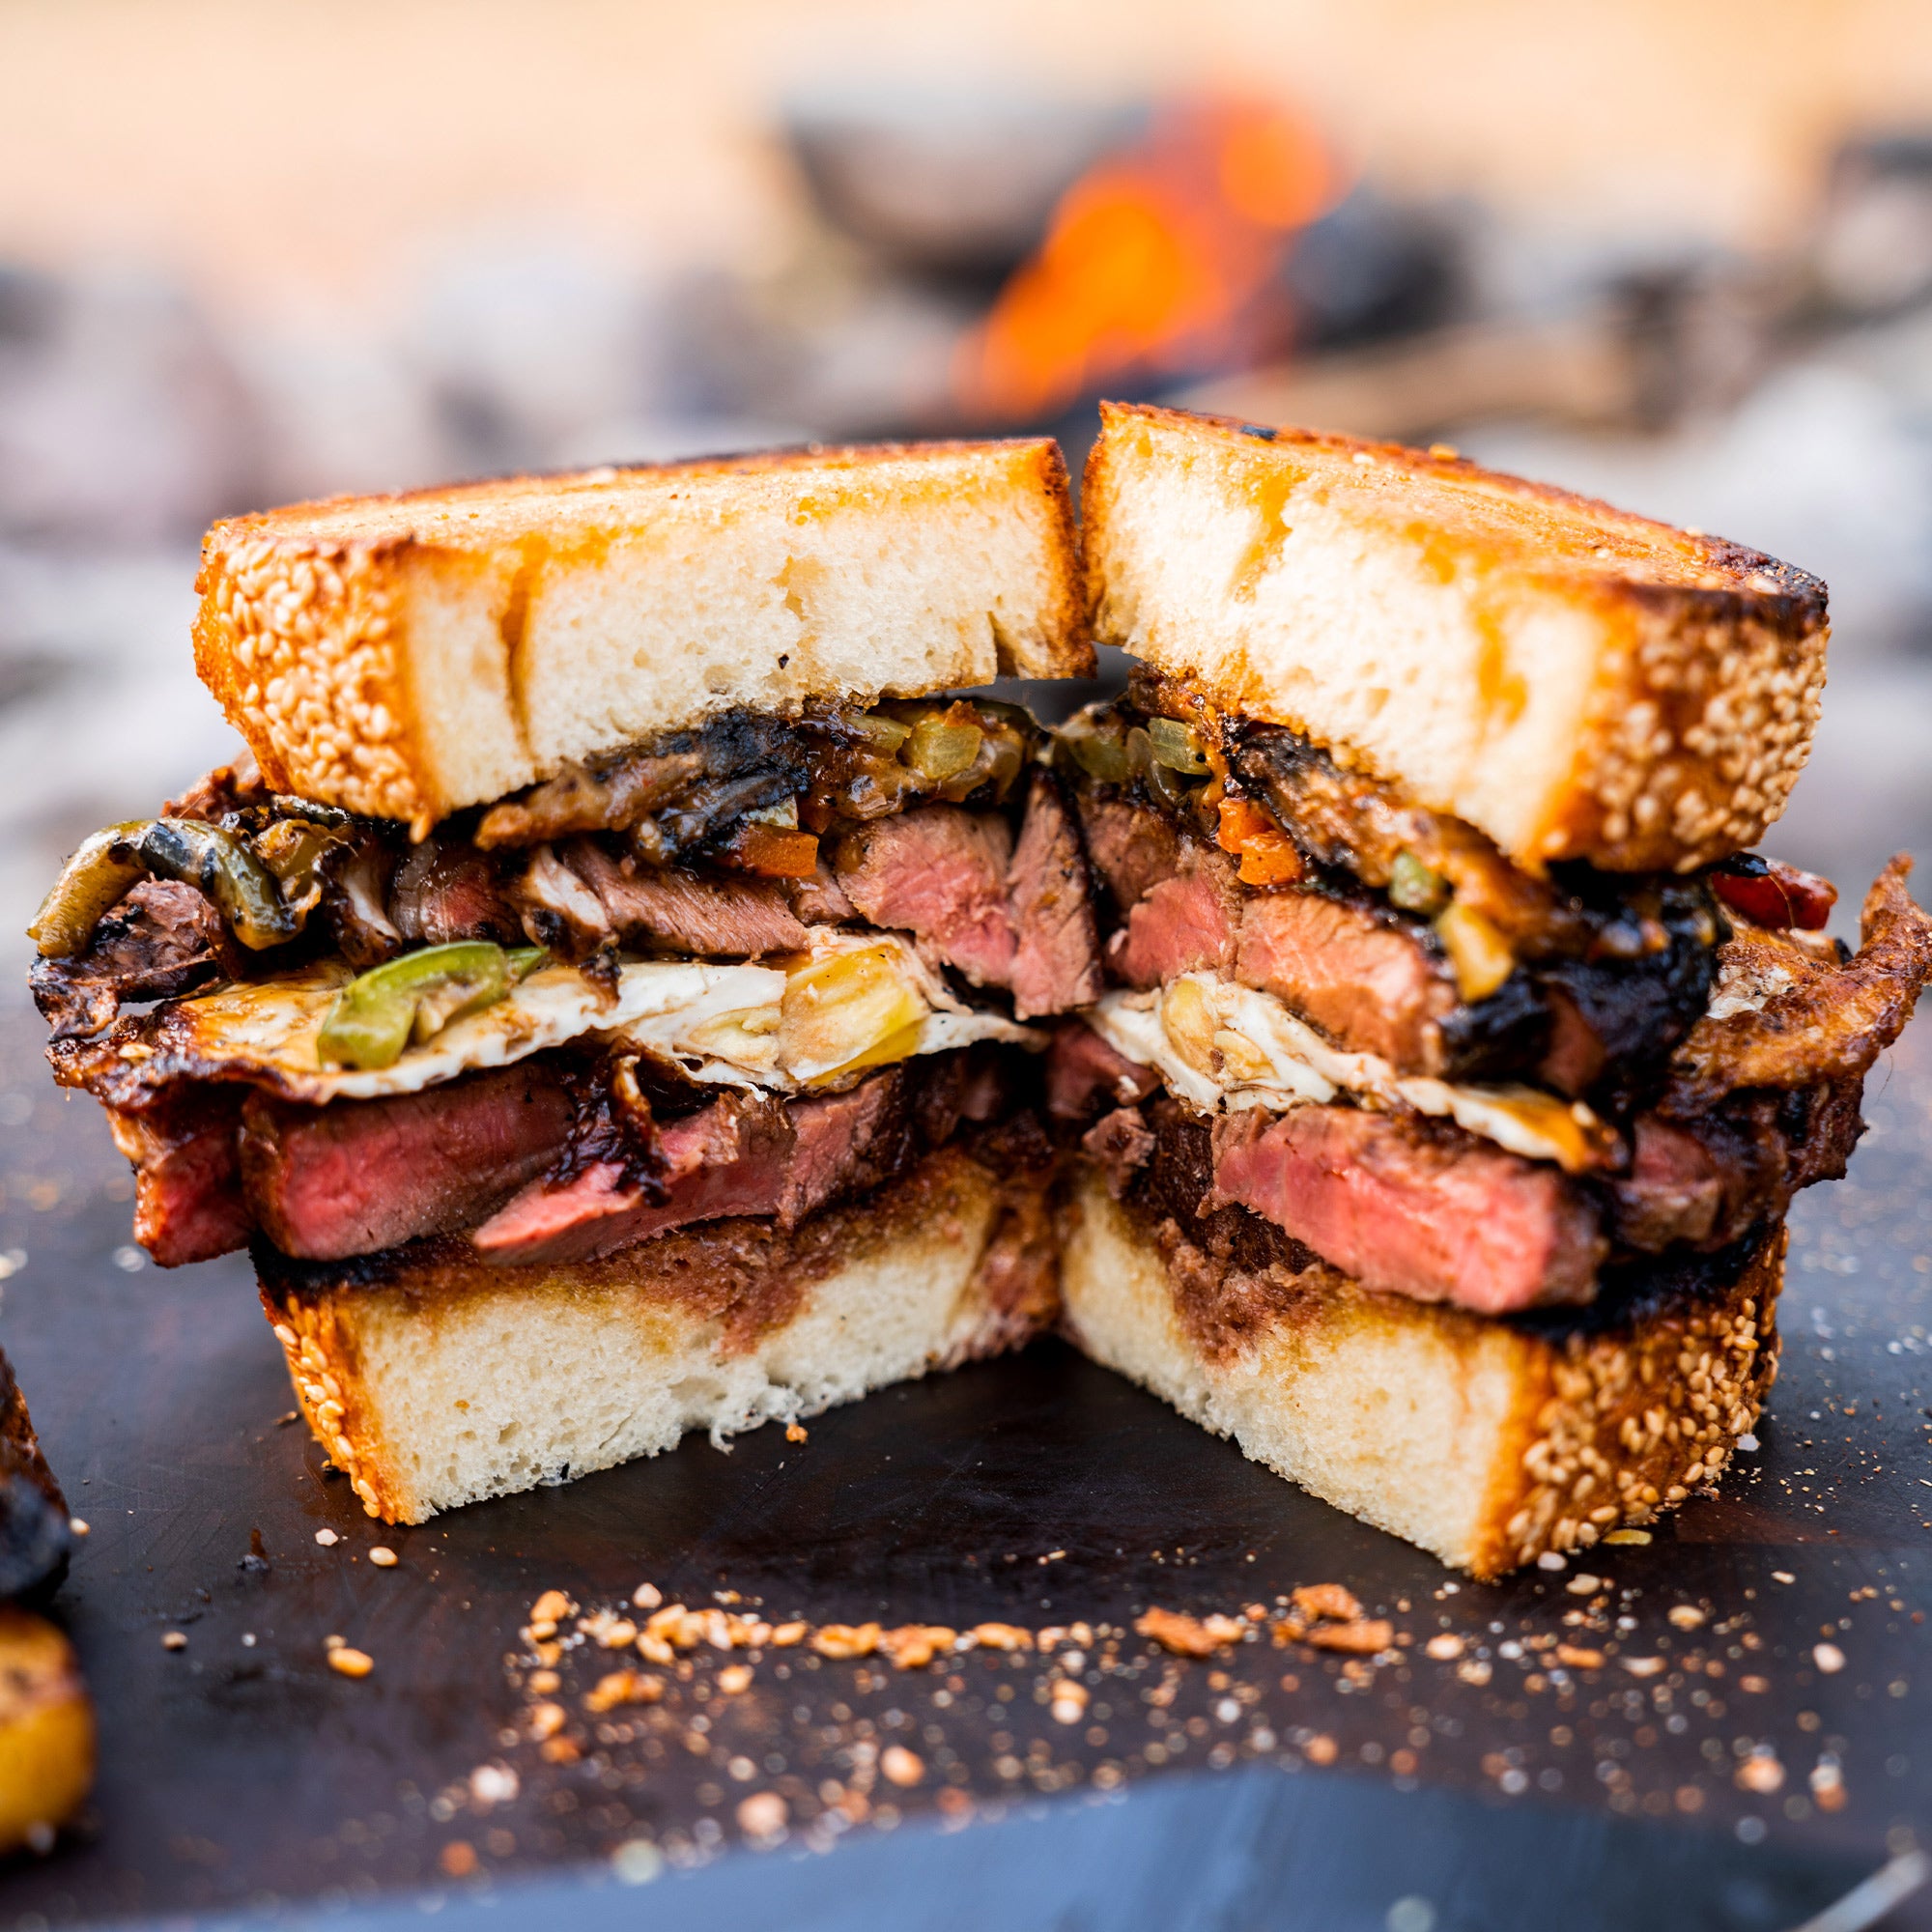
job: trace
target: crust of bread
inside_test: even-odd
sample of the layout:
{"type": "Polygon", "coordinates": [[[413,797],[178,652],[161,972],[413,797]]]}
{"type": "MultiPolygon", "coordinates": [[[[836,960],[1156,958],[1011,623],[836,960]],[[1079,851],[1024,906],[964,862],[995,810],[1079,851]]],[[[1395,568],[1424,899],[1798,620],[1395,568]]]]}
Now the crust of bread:
{"type": "Polygon", "coordinates": [[[1370,1292],[1339,1278],[1321,1285],[1231,1355],[1211,1359],[1183,1321],[1159,1244],[1090,1168],[1079,1175],[1067,1205],[1060,1273],[1065,1331],[1088,1355],[1147,1387],[1292,1482],[1481,1578],[1497,1577],[1543,1554],[1586,1548],[1619,1526],[1645,1524],[1719,1477],[1737,1438],[1752,1428],[1776,1371],[1776,1299],[1782,1281],[1785,1236],[1780,1227],[1715,1297],[1667,1301],[1561,1334],[1370,1292]]]}
{"type": "Polygon", "coordinates": [[[358,812],[426,824],[554,774],[563,764],[740,706],[784,714],[812,698],[869,699],[980,685],[1003,673],[1050,678],[1093,670],[1066,470],[1057,442],[1042,440],[822,448],[736,459],[507,479],[432,491],[304,504],[218,523],[204,538],[194,636],[196,668],[275,787],[358,812]]]}
{"type": "Polygon", "coordinates": [[[386,1522],[419,1522],[445,1508],[564,1480],[670,1448],[690,1430],[706,1430],[715,1441],[773,1420],[791,1422],[888,1384],[1022,1345],[1053,1319],[1052,1233],[1045,1175],[998,1177],[957,1150],[941,1150],[896,1184],[805,1225],[811,1238],[776,1244],[747,1268],[745,1241],[766,1234],[760,1224],[724,1222],[654,1238],[593,1264],[493,1268],[455,1241],[331,1267],[257,1258],[262,1295],[311,1430],[372,1515],[386,1522]]]}
{"type": "Polygon", "coordinates": [[[1082,494],[1089,601],[1096,637],[1198,688],[1212,704],[1294,727],[1432,807],[1474,824],[1526,868],[1579,858],[1610,870],[1690,868],[1755,842],[1777,817],[1809,752],[1825,678],[1826,586],[1808,574],[1755,552],[1438,454],[1340,436],[1142,406],[1104,405],[1082,494]]]}

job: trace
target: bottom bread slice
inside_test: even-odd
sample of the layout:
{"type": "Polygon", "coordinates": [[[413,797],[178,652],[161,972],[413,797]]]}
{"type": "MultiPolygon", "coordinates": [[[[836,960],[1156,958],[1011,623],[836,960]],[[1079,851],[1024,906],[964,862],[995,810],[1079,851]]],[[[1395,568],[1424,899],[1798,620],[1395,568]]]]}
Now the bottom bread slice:
{"type": "Polygon", "coordinates": [[[1494,1577],[1548,1551],[1587,1548],[1617,1526],[1642,1524],[1719,1476],[1739,1437],[1750,1432],[1776,1370],[1776,1306],[1786,1240],[1781,1226],[1743,1255],[1686,1262],[1586,1311],[1511,1321],[1367,1291],[1323,1266],[1243,1297],[1240,1323],[1199,1302],[1208,1275],[1197,1251],[1171,1258],[1158,1227],[1112,1198],[1096,1171],[1077,1174],[1065,1211],[1061,1264],[1064,1326],[1086,1354],[1147,1387],[1286,1479],[1481,1577],[1494,1577]]]}
{"type": "Polygon", "coordinates": [[[690,1430],[706,1429],[716,1440],[774,1419],[793,1421],[890,1383],[1023,1344],[1054,1314],[1054,1236],[1046,1174],[1022,1165],[1005,1172],[950,1148],[865,1200],[820,1213],[789,1234],[757,1220],[722,1221],[664,1236],[595,1262],[549,1266],[491,1267],[458,1239],[424,1243],[354,1263],[302,1264],[262,1247],[255,1254],[264,1305],[283,1346],[303,1415],[371,1514],[388,1522],[418,1522],[444,1508],[570,1478],[668,1448],[690,1430]]]}

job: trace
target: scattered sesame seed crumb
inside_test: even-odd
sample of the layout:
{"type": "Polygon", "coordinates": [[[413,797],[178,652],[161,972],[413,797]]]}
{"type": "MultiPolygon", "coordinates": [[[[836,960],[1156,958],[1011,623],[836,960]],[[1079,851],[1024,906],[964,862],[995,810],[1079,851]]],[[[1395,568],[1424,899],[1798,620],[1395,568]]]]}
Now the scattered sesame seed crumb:
{"type": "Polygon", "coordinates": [[[378,1568],[389,1568],[397,1566],[399,1559],[396,1552],[387,1547],[379,1545],[372,1548],[368,1552],[370,1562],[378,1568]]]}
{"type": "Polygon", "coordinates": [[[663,1605],[662,1591],[647,1581],[639,1585],[633,1593],[630,1601],[634,1607],[654,1611],[663,1605]]]}
{"type": "Polygon", "coordinates": [[[794,1443],[803,1443],[809,1440],[809,1431],[800,1423],[794,1421],[787,1424],[785,1431],[785,1440],[794,1443]]]}
{"type": "Polygon", "coordinates": [[[161,1640],[163,1648],[170,1651],[180,1651],[186,1649],[188,1640],[185,1633],[178,1631],[169,1631],[163,1634],[161,1640]]]}
{"type": "Polygon", "coordinates": [[[78,1538],[84,1538],[91,1533],[91,1526],[86,1520],[77,1517],[71,1517],[70,1520],[70,1529],[71,1534],[78,1538]]]}
{"type": "Polygon", "coordinates": [[[343,1643],[328,1650],[327,1659],[329,1666],[344,1676],[358,1679],[368,1676],[374,1668],[374,1660],[367,1654],[343,1643]]]}
{"type": "Polygon", "coordinates": [[[332,1548],[341,1540],[337,1532],[326,1526],[314,1532],[314,1542],[325,1548],[332,1548]]]}

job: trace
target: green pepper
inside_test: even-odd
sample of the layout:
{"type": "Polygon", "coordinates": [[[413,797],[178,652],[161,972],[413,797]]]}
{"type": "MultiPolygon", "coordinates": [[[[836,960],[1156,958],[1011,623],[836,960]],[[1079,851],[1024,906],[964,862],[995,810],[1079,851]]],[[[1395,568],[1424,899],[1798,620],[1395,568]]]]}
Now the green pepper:
{"type": "Polygon", "coordinates": [[[544,948],[523,948],[509,952],[490,942],[456,942],[412,952],[364,973],[341,990],[318,1036],[318,1052],[324,1063],[371,1071],[392,1065],[413,1037],[419,1044],[452,1022],[497,1003],[547,959],[544,948]]]}
{"type": "Polygon", "coordinates": [[[128,842],[146,828],[146,821],[128,821],[92,834],[69,859],[26,931],[44,958],[68,958],[86,948],[101,917],[144,876],[145,868],[127,855],[128,842]]]}
{"type": "Polygon", "coordinates": [[[1390,901],[1399,908],[1432,917],[1443,910],[1450,898],[1449,887],[1443,877],[1406,848],[1402,848],[1392,861],[1387,890],[1390,901]]]}
{"type": "Polygon", "coordinates": [[[238,942],[252,951],[262,951],[296,937],[303,922],[284,901],[275,876],[240,837],[198,820],[161,818],[152,822],[127,842],[127,848],[155,875],[182,880],[199,888],[213,900],[238,942]]]}
{"type": "Polygon", "coordinates": [[[1161,717],[1151,717],[1147,724],[1154,763],[1189,777],[1207,777],[1210,770],[1204,748],[1196,734],[1189,726],[1177,721],[1161,717]]]}

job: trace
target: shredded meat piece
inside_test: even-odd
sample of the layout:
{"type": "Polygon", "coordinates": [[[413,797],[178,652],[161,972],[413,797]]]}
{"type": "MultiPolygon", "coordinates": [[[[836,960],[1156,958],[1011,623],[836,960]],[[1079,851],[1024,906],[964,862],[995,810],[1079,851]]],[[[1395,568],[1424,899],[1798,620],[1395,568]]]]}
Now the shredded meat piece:
{"type": "Polygon", "coordinates": [[[194,887],[176,881],[148,879],[138,883],[100,920],[86,950],[71,959],[38,959],[30,972],[31,990],[42,1014],[51,1021],[55,1041],[96,1035],[113,1023],[123,1003],[170,998],[241,971],[237,951],[217,908],[194,887]]]}
{"type": "Polygon", "coordinates": [[[1111,1194],[1118,1200],[1125,1197],[1135,1172],[1145,1166],[1154,1151],[1155,1142],[1136,1106],[1121,1106],[1105,1116],[1082,1137],[1081,1150],[1101,1165],[1111,1194]]]}
{"type": "Polygon", "coordinates": [[[725,878],[681,870],[639,867],[630,876],[606,852],[586,839],[569,847],[570,867],[594,895],[610,926],[628,939],[643,938],[699,955],[750,957],[804,949],[809,934],[793,912],[784,888],[776,881],[725,878]]]}
{"type": "Polygon", "coordinates": [[[1699,1021],[1677,1051],[1661,1111],[1678,1120],[1695,1117],[1734,1091],[1761,1088],[1789,1090],[1862,1077],[1902,1031],[1932,970],[1932,920],[1912,901],[1905,885],[1913,861],[1903,854],[1894,857],[1871,887],[1861,914],[1861,950],[1846,965],[1834,968],[1791,948],[1786,956],[1793,982],[1756,1007],[1699,1021]]]}
{"type": "Polygon", "coordinates": [[[406,940],[436,945],[468,940],[486,940],[511,945],[521,937],[518,917],[500,892],[495,867],[477,851],[461,843],[442,843],[432,838],[413,849],[396,871],[390,900],[391,923],[406,940]]]}
{"type": "Polygon", "coordinates": [[[678,797],[702,776],[706,767],[705,753],[695,750],[659,754],[638,752],[586,765],[571,765],[557,777],[529,790],[521,800],[497,804],[485,814],[476,833],[476,844],[485,849],[534,844],[583,832],[627,829],[646,813],[678,797]]]}

